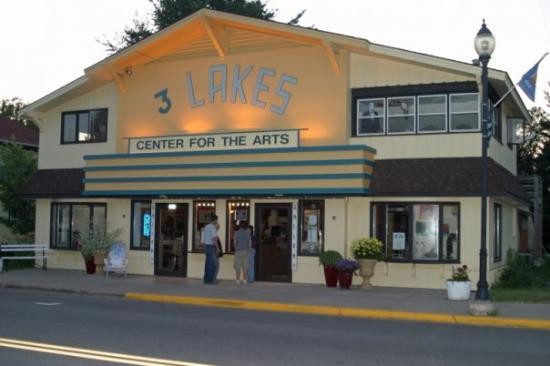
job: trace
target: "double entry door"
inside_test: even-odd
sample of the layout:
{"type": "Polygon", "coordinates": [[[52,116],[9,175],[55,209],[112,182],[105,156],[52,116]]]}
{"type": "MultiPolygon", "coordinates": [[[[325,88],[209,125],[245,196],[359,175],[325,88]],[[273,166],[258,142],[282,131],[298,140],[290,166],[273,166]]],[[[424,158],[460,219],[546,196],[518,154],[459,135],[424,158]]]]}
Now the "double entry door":
{"type": "Polygon", "coordinates": [[[281,282],[292,282],[291,261],[292,219],[292,204],[280,203],[263,203],[255,205],[255,217],[256,259],[255,263],[256,271],[256,279],[260,281],[281,282]]]}
{"type": "Polygon", "coordinates": [[[155,246],[155,258],[154,262],[155,270],[155,275],[174,276],[187,276],[187,253],[188,213],[188,204],[184,203],[156,203],[155,246]]]}

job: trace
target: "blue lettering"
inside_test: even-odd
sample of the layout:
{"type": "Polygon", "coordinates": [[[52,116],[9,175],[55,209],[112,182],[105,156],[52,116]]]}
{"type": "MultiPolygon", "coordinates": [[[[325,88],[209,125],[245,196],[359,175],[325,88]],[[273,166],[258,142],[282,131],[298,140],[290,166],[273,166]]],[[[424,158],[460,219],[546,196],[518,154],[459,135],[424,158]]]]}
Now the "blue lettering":
{"type": "Polygon", "coordinates": [[[186,75],[187,88],[188,94],[188,98],[192,108],[198,107],[204,105],[205,101],[204,98],[201,99],[197,101],[195,95],[192,78],[192,76],[190,72],[189,71],[186,75]]]}
{"type": "Polygon", "coordinates": [[[256,84],[254,90],[252,99],[251,104],[260,108],[265,108],[266,104],[265,102],[259,99],[260,93],[261,91],[268,92],[269,88],[264,82],[265,76],[274,77],[276,73],[274,70],[262,67],[259,71],[256,80],[256,84]]]}
{"type": "Polygon", "coordinates": [[[277,114],[282,115],[284,114],[287,108],[291,98],[292,94],[287,91],[283,89],[285,83],[296,85],[298,80],[294,77],[289,75],[283,74],[280,79],[277,85],[276,89],[275,94],[279,96],[283,99],[283,103],[279,106],[271,105],[270,108],[271,111],[277,114]]]}
{"type": "Polygon", "coordinates": [[[227,64],[222,64],[220,65],[215,65],[210,67],[208,72],[209,88],[209,102],[214,104],[215,98],[215,93],[221,93],[221,102],[226,102],[226,92],[227,70],[227,64]],[[221,80],[220,80],[219,84],[216,84],[216,73],[220,73],[221,80]]]}
{"type": "Polygon", "coordinates": [[[246,67],[242,74],[240,74],[240,66],[236,64],[233,68],[233,75],[231,89],[231,102],[236,104],[237,94],[242,104],[246,104],[247,101],[246,98],[243,87],[243,82],[249,75],[253,68],[252,64],[246,67]]]}

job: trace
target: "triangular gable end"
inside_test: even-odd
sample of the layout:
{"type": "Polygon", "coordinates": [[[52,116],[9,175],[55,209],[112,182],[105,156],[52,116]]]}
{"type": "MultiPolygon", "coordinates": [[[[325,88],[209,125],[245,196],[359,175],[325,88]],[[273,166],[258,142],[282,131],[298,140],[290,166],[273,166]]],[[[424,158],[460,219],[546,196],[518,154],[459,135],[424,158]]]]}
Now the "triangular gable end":
{"type": "Polygon", "coordinates": [[[115,81],[121,90],[123,88],[124,74],[133,67],[158,61],[215,56],[223,60],[228,55],[238,53],[285,47],[302,46],[319,47],[323,49],[334,72],[339,74],[342,68],[340,56],[343,49],[368,52],[368,41],[295,26],[203,9],[162,30],[146,39],[119,52],[86,69],[85,73],[90,79],[101,82],[115,81]]]}

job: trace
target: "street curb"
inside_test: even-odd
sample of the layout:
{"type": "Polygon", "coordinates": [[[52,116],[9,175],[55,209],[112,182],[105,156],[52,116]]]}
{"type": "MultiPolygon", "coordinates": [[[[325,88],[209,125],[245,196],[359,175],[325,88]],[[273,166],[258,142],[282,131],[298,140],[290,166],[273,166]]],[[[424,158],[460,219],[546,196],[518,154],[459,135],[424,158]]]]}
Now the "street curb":
{"type": "Polygon", "coordinates": [[[125,293],[124,297],[135,300],[203,306],[265,311],[309,314],[335,316],[414,321],[466,325],[546,330],[550,330],[550,320],[540,319],[530,319],[495,317],[483,317],[467,315],[457,315],[437,313],[428,313],[388,310],[306,305],[290,303],[251,301],[235,299],[213,298],[166,295],[142,293],[125,293]]]}
{"type": "Polygon", "coordinates": [[[114,293],[93,291],[81,290],[70,289],[62,288],[48,288],[41,286],[24,285],[4,284],[0,284],[0,288],[17,289],[27,290],[48,292],[49,291],[74,294],[91,295],[104,296],[125,297],[125,294],[121,293],[114,293]]]}

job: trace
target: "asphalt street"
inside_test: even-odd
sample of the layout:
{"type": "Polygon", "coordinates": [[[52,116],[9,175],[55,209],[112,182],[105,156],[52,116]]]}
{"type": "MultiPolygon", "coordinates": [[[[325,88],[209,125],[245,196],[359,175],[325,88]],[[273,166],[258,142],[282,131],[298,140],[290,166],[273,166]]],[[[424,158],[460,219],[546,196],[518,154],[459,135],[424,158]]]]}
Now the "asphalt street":
{"type": "Polygon", "coordinates": [[[547,365],[550,358],[550,331],[473,327],[467,326],[349,318],[312,315],[263,312],[134,301],[122,298],[8,289],[0,289],[0,311],[3,320],[0,329],[0,365],[91,365],[140,364],[135,357],[160,358],[150,365],[167,365],[168,359],[179,365],[194,363],[201,365],[479,365],[547,365]],[[110,360],[90,360],[100,352],[109,352],[110,360]],[[60,355],[56,346],[71,347],[69,355],[60,355]],[[34,342],[23,346],[21,341],[34,342]]]}

